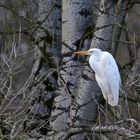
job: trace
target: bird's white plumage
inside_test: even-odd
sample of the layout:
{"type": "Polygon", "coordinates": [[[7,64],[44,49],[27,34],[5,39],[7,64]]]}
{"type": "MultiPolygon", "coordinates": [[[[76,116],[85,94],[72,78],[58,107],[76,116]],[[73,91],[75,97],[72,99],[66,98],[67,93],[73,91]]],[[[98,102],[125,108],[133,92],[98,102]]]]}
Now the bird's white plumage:
{"type": "Polygon", "coordinates": [[[95,72],[95,77],[99,86],[100,87],[104,97],[108,104],[111,104],[109,105],[114,106],[118,104],[119,96],[119,90],[121,82],[121,80],[118,68],[116,63],[113,57],[110,53],[103,51],[102,51],[99,49],[96,48],[88,50],[89,54],[91,55],[89,59],[89,63],[91,67],[95,72]]]}

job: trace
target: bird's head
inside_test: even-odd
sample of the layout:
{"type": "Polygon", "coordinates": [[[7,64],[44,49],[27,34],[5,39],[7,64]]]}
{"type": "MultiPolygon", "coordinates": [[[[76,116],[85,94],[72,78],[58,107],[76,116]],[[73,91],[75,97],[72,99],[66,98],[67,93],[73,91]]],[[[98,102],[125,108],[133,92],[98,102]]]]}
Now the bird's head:
{"type": "Polygon", "coordinates": [[[74,52],[74,54],[78,54],[91,55],[95,55],[99,56],[100,55],[102,51],[100,49],[96,48],[91,48],[93,49],[90,49],[86,51],[80,51],[74,52]]]}

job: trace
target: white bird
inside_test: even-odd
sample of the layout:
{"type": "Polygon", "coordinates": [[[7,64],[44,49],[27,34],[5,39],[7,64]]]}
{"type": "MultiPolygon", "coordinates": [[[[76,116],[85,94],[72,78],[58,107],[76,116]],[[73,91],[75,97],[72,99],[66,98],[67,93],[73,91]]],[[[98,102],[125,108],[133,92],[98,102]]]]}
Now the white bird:
{"type": "Polygon", "coordinates": [[[118,104],[119,96],[119,91],[121,84],[121,80],[120,75],[117,64],[116,63],[113,57],[110,53],[105,51],[101,51],[101,50],[97,48],[92,48],[94,49],[90,49],[87,51],[80,51],[73,53],[76,54],[85,54],[90,55],[89,61],[90,67],[94,70],[95,74],[95,78],[98,84],[101,89],[104,99],[105,97],[106,102],[112,106],[116,106],[118,104]]]}

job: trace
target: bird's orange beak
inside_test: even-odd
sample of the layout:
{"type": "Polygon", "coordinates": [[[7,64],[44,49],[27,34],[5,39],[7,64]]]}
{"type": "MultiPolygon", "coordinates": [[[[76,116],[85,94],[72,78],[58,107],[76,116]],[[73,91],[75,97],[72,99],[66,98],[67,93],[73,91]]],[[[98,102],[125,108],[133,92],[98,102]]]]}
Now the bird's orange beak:
{"type": "Polygon", "coordinates": [[[89,52],[87,51],[78,51],[73,53],[76,55],[77,54],[89,54],[89,52]]]}

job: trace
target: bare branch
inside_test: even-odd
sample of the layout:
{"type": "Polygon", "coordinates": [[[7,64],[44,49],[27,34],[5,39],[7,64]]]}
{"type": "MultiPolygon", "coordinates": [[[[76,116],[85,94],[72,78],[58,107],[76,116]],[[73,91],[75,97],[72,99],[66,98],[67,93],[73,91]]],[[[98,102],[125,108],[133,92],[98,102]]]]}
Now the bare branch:
{"type": "Polygon", "coordinates": [[[104,126],[88,127],[84,128],[80,127],[76,128],[71,128],[68,130],[66,131],[68,131],[67,134],[63,139],[63,140],[67,140],[72,136],[76,134],[85,133],[103,133],[101,134],[110,133],[117,133],[119,135],[124,137],[125,138],[136,137],[134,136],[140,137],[140,134],[135,133],[135,132],[130,129],[127,129],[123,127],[120,127],[116,125],[107,125],[109,126],[104,126]]]}

